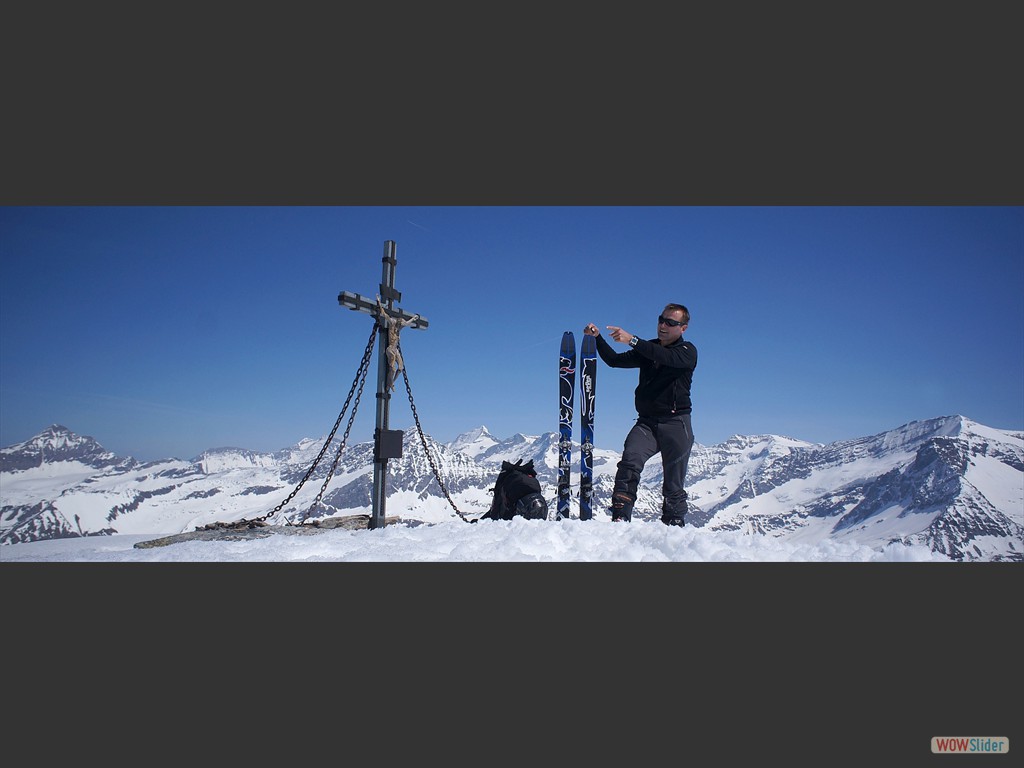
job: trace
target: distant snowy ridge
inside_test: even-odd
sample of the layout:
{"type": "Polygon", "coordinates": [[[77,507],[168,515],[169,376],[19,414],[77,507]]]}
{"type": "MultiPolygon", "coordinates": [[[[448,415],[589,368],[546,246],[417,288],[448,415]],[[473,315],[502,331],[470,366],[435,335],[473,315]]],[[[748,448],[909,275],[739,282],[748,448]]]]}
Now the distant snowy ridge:
{"type": "Polygon", "coordinates": [[[0,473],[14,472],[64,462],[79,462],[96,469],[112,467],[130,467],[136,464],[135,460],[130,458],[120,458],[105,449],[92,438],[77,435],[61,425],[55,424],[29,440],[17,445],[0,449],[0,473]]]}
{"type": "MultiPolygon", "coordinates": [[[[686,481],[692,507],[686,521],[691,527],[769,536],[807,545],[830,541],[881,550],[894,543],[921,545],[957,561],[1024,561],[1024,433],[988,427],[959,415],[909,423],[877,435],[821,445],[776,435],[737,436],[712,447],[695,444],[686,481]]],[[[0,449],[0,544],[82,536],[180,533],[211,522],[227,522],[267,515],[285,500],[305,477],[327,439],[306,439],[272,454],[236,448],[211,449],[188,461],[172,459],[144,464],[106,451],[93,439],[54,424],[27,442],[0,449]]],[[[556,432],[499,439],[481,425],[442,445],[425,436],[432,460],[452,500],[468,518],[485,512],[501,461],[533,460],[553,511],[558,460],[556,432]]],[[[373,469],[373,443],[347,446],[325,487],[338,444],[332,444],[301,490],[268,523],[370,513],[373,469]]],[[[386,512],[406,520],[434,523],[458,518],[436,481],[417,432],[410,430],[404,434],[402,457],[389,461],[386,512]]],[[[594,457],[595,525],[608,520],[607,507],[619,453],[596,448],[594,457]]],[[[661,465],[656,455],[646,467],[634,516],[638,525],[660,517],[661,465]]],[[[573,489],[578,490],[579,445],[573,448],[573,489]]]]}

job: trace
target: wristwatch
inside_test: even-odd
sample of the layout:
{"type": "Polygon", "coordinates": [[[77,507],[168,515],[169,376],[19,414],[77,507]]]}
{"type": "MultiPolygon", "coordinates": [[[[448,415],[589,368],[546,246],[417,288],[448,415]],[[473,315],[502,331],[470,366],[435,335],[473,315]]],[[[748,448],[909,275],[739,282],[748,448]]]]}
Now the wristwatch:
{"type": "Polygon", "coordinates": [[[629,342],[629,346],[636,348],[638,341],[638,337],[634,336],[632,336],[629,342]]]}

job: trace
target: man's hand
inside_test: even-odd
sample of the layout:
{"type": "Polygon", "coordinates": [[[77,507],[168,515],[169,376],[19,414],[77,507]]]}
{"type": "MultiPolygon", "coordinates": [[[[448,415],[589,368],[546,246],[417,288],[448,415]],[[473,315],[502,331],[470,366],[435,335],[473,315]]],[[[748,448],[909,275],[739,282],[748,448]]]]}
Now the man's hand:
{"type": "Polygon", "coordinates": [[[588,323],[583,330],[584,334],[595,337],[599,335],[599,331],[596,325],[592,323],[588,323]]]}
{"type": "Polygon", "coordinates": [[[616,326],[606,326],[607,329],[611,331],[611,335],[614,341],[628,344],[633,337],[633,335],[616,326]]]}

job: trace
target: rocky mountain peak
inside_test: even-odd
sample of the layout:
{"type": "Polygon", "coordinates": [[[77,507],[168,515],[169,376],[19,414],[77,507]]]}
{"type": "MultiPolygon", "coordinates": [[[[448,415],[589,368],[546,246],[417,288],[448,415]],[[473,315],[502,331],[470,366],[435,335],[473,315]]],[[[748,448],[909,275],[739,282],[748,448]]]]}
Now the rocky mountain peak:
{"type": "Polygon", "coordinates": [[[134,459],[119,457],[107,450],[92,437],[79,435],[62,425],[54,423],[32,438],[21,443],[0,449],[0,471],[9,472],[23,470],[59,462],[76,462],[98,469],[114,466],[135,464],[134,459]]]}

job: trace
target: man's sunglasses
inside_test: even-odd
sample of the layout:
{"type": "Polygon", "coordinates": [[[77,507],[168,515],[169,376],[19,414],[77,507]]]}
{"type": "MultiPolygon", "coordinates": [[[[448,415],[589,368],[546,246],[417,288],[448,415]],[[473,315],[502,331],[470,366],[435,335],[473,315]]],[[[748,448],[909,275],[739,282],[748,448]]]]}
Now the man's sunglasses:
{"type": "Polygon", "coordinates": [[[658,324],[662,324],[666,325],[670,327],[677,327],[685,325],[683,322],[672,319],[667,318],[659,315],[658,320],[658,324]]]}

